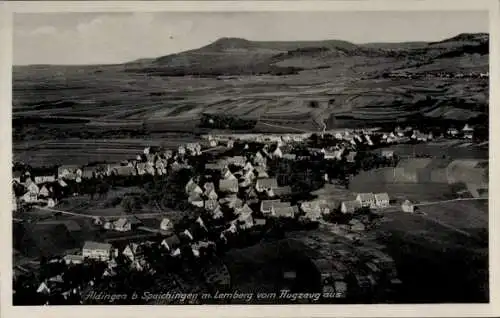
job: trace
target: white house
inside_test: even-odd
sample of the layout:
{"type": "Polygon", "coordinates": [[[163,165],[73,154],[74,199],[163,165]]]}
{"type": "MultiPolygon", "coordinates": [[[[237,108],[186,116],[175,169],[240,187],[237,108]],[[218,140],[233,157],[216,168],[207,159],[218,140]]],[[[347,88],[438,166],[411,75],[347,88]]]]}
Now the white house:
{"type": "Polygon", "coordinates": [[[131,222],[126,218],[121,218],[114,222],[113,227],[114,230],[122,232],[130,231],[131,229],[131,222]]]}
{"type": "Polygon", "coordinates": [[[374,207],[375,205],[375,197],[373,193],[359,193],[356,198],[356,202],[357,200],[361,205],[363,207],[374,207]]]}
{"type": "Polygon", "coordinates": [[[402,205],[401,207],[403,212],[412,213],[416,210],[415,209],[414,205],[411,201],[407,200],[405,200],[402,205]]]}
{"type": "Polygon", "coordinates": [[[42,197],[46,198],[49,197],[50,193],[49,189],[44,185],[40,188],[38,195],[41,197],[42,197]]]}
{"type": "Polygon", "coordinates": [[[186,184],[185,189],[186,194],[190,195],[193,194],[202,194],[203,192],[203,191],[199,185],[192,179],[186,184]]]}
{"type": "Polygon", "coordinates": [[[140,257],[142,253],[140,245],[135,243],[130,243],[132,244],[128,244],[123,251],[122,254],[126,257],[131,261],[135,261],[136,260],[140,257]]]}
{"type": "Polygon", "coordinates": [[[54,175],[45,175],[43,176],[35,176],[34,179],[35,183],[38,184],[49,182],[54,182],[56,180],[54,175]]]}
{"type": "Polygon", "coordinates": [[[256,183],[256,189],[259,193],[260,192],[271,190],[278,188],[278,184],[276,179],[274,178],[264,178],[262,179],[258,179],[256,183]]]}
{"type": "Polygon", "coordinates": [[[112,246],[111,244],[107,243],[102,243],[90,241],[86,241],[82,249],[82,254],[84,258],[88,258],[93,259],[105,261],[109,260],[111,258],[112,246]]]}
{"type": "Polygon", "coordinates": [[[57,202],[58,201],[52,198],[49,198],[47,201],[47,207],[52,208],[56,206],[57,202]]]}
{"type": "Polygon", "coordinates": [[[380,208],[384,208],[389,206],[390,202],[390,199],[388,193],[378,193],[374,195],[375,199],[375,203],[376,207],[380,208]]]}
{"type": "Polygon", "coordinates": [[[166,231],[173,229],[173,223],[167,218],[163,218],[160,224],[160,229],[166,231]]]}

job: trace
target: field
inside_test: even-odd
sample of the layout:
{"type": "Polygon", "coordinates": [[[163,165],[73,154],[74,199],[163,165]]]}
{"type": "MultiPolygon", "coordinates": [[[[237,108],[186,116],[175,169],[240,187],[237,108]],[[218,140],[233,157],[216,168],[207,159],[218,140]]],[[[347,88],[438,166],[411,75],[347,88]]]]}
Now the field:
{"type": "Polygon", "coordinates": [[[400,212],[387,215],[387,222],[383,223],[377,230],[379,242],[387,246],[387,250],[395,259],[401,279],[404,283],[400,295],[400,301],[404,302],[419,303],[487,302],[489,298],[488,289],[488,250],[486,245],[431,221],[421,217],[406,213],[400,212]]]}
{"type": "MultiPolygon", "coordinates": [[[[36,164],[79,162],[90,160],[115,160],[122,155],[127,156],[136,149],[130,139],[145,140],[154,133],[161,141],[175,139],[171,133],[205,133],[208,129],[199,127],[201,114],[225,114],[237,119],[250,118],[259,120],[252,132],[279,132],[320,131],[326,122],[327,129],[350,127],[367,127],[397,121],[403,124],[431,119],[438,123],[459,122],[471,120],[483,125],[487,122],[488,94],[488,80],[483,78],[424,77],[412,78],[389,78],[384,75],[401,70],[420,75],[430,71],[486,72],[488,68],[487,34],[463,34],[451,39],[435,43],[421,43],[414,47],[403,43],[394,51],[398,44],[360,45],[338,40],[309,42],[257,42],[240,39],[221,39],[200,49],[117,65],[64,66],[37,65],[13,67],[13,137],[15,158],[36,164]],[[120,140],[105,148],[89,144],[93,140],[114,139],[120,140]],[[34,141],[52,142],[43,146],[28,148],[24,143],[34,141]],[[64,144],[68,138],[76,138],[81,144],[64,144]]],[[[462,157],[469,155],[471,149],[455,150],[462,157]]],[[[438,146],[435,152],[444,152],[438,146]]]]}
{"type": "Polygon", "coordinates": [[[488,200],[482,200],[480,201],[460,201],[443,204],[439,204],[419,207],[420,211],[432,218],[461,229],[472,230],[472,231],[480,229],[488,230],[488,200]]]}
{"type": "Polygon", "coordinates": [[[168,134],[163,138],[155,137],[154,135],[149,138],[127,139],[78,139],[74,138],[59,140],[35,141],[23,142],[15,143],[13,147],[14,156],[14,160],[19,161],[35,166],[49,166],[65,164],[78,164],[83,165],[93,162],[118,162],[128,159],[132,159],[142,152],[146,146],[160,146],[169,149],[173,149],[182,144],[195,141],[198,137],[191,135],[178,135],[168,134]]]}
{"type": "Polygon", "coordinates": [[[428,155],[439,158],[443,156],[443,155],[454,159],[489,159],[488,149],[488,145],[479,145],[460,140],[443,140],[441,141],[429,142],[410,145],[411,144],[402,144],[394,145],[381,149],[393,150],[398,156],[403,157],[409,156],[412,157],[416,154],[423,155],[428,155]]]}

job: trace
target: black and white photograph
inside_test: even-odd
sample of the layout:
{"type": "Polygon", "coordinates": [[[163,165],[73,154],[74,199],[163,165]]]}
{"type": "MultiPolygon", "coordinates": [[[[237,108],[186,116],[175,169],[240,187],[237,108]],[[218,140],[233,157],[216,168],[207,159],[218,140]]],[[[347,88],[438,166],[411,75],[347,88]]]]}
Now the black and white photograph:
{"type": "Polygon", "coordinates": [[[62,12],[13,12],[12,17],[12,167],[11,172],[12,278],[12,298],[12,306],[165,305],[488,304],[490,300],[489,244],[490,20],[489,10],[290,11],[242,11],[62,12]]]}

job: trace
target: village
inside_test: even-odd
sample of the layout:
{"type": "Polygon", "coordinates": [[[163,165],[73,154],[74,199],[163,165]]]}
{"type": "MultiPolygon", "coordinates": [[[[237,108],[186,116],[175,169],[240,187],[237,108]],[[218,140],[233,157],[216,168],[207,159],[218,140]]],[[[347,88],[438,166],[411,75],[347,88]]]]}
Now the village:
{"type": "MultiPolygon", "coordinates": [[[[74,303],[97,304],[108,301],[84,296],[96,288],[128,294],[149,286],[185,293],[214,293],[231,289],[231,273],[219,257],[229,250],[255,245],[264,238],[284,237],[285,233],[297,231],[315,231],[319,228],[327,229],[336,242],[330,243],[337,250],[318,248],[324,255],[313,261],[320,274],[323,293],[333,293],[339,301],[362,291],[370,293],[376,285],[396,285],[400,283],[391,258],[376,246],[364,242],[364,235],[384,214],[394,210],[418,214],[418,202],[393,198],[386,192],[351,192],[348,187],[353,175],[379,167],[395,167],[404,156],[386,148],[396,144],[423,143],[438,139],[453,139],[474,140],[474,127],[466,124],[462,129],[450,128],[440,136],[431,131],[423,132],[410,127],[388,130],[340,130],[335,132],[288,134],[206,135],[202,141],[182,145],[175,149],[157,149],[148,146],[135,158],[116,163],[98,163],[86,166],[62,165],[56,168],[39,169],[16,164],[13,173],[13,191],[12,206],[14,223],[37,223],[42,215],[65,224],[69,220],[84,218],[91,220],[93,226],[103,232],[102,239],[82,240],[80,249],[15,265],[14,298],[22,302],[41,304],[70,304],[74,303]],[[91,211],[70,211],[64,208],[64,201],[87,196],[90,200],[104,198],[116,188],[126,188],[130,186],[140,186],[147,190],[140,201],[137,197],[120,197],[123,211],[120,215],[100,215],[91,211]],[[365,269],[359,272],[339,261],[344,256],[365,269]],[[320,194],[330,189],[343,193],[338,198],[320,194]],[[157,207],[154,212],[139,212],[145,204],[157,207]],[[36,279],[31,277],[35,263],[36,279]],[[125,284],[124,277],[131,277],[125,284]]],[[[282,280],[287,291],[298,276],[293,270],[283,271],[282,280]]],[[[130,303],[130,299],[113,299],[117,303],[130,303]]]]}

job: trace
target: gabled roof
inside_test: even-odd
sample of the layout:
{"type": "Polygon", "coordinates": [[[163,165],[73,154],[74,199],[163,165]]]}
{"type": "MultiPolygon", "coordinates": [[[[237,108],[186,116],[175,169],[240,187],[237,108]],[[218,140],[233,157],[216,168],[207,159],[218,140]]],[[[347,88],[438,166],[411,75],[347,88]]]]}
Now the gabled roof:
{"type": "Polygon", "coordinates": [[[112,245],[108,243],[104,243],[91,241],[86,241],[84,244],[83,249],[95,249],[106,250],[110,250],[112,249],[112,245]]]}
{"type": "Polygon", "coordinates": [[[174,247],[180,244],[180,240],[178,236],[177,235],[173,235],[168,237],[163,240],[169,247],[174,247]]]}
{"type": "Polygon", "coordinates": [[[281,207],[274,209],[274,215],[280,217],[293,217],[294,215],[294,208],[291,206],[287,206],[289,207],[281,207]]]}
{"type": "Polygon", "coordinates": [[[114,222],[114,225],[117,227],[121,227],[125,226],[129,222],[127,218],[122,218],[118,219],[118,220],[114,222]]]}
{"type": "Polygon", "coordinates": [[[361,205],[359,201],[353,200],[351,201],[343,201],[342,203],[346,208],[349,211],[353,211],[361,207],[361,205]]]}
{"type": "Polygon", "coordinates": [[[75,171],[81,168],[79,167],[81,166],[75,165],[62,165],[58,167],[58,172],[61,172],[65,170],[65,169],[69,171],[75,171]]]}
{"type": "Polygon", "coordinates": [[[277,180],[274,178],[264,178],[262,179],[258,179],[256,185],[262,188],[267,188],[276,189],[278,186],[277,180]]]}
{"type": "Polygon", "coordinates": [[[219,188],[221,191],[225,191],[238,189],[238,180],[236,179],[223,179],[219,181],[219,188]]]}
{"type": "Polygon", "coordinates": [[[246,204],[245,203],[243,207],[236,210],[237,213],[240,214],[252,214],[253,212],[251,208],[246,204]]]}
{"type": "Polygon", "coordinates": [[[273,202],[271,205],[273,209],[279,209],[287,207],[291,207],[291,203],[289,202],[282,202],[278,200],[277,202],[273,202]]]}
{"type": "Polygon", "coordinates": [[[370,201],[375,199],[375,197],[373,193],[358,193],[358,195],[360,199],[360,200],[365,201],[370,201]]]}
{"type": "Polygon", "coordinates": [[[262,200],[261,203],[261,210],[267,211],[271,209],[272,208],[274,203],[278,203],[281,201],[278,199],[274,199],[276,200],[262,200]]]}
{"type": "Polygon", "coordinates": [[[390,199],[388,193],[378,193],[374,195],[375,199],[375,200],[380,201],[389,201],[390,199]]]}

